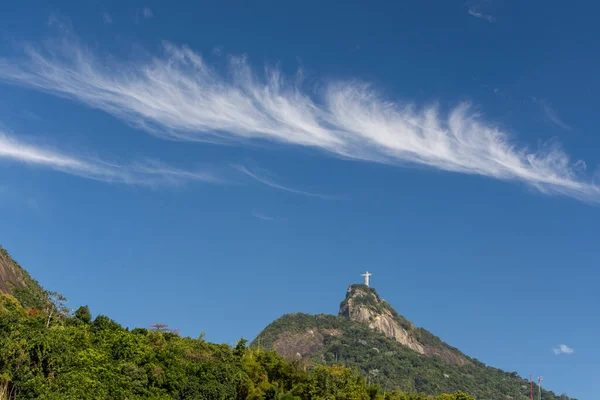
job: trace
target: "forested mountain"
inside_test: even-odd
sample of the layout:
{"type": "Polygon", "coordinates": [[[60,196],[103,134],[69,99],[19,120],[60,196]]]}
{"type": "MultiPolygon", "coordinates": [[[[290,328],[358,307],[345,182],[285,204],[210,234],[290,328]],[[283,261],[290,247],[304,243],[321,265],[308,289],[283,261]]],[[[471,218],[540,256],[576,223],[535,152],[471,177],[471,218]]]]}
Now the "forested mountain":
{"type": "MultiPolygon", "coordinates": [[[[243,338],[234,346],[210,343],[202,338],[182,337],[161,325],[129,330],[103,315],[93,318],[86,305],[73,312],[66,307],[66,299],[60,295],[46,291],[2,249],[0,262],[0,399],[91,400],[178,399],[227,400],[232,399],[315,400],[475,400],[464,391],[476,395],[481,399],[521,399],[526,382],[517,376],[487,367],[448,346],[426,331],[415,328],[396,313],[369,288],[361,286],[352,287],[340,310],[344,316],[294,314],[285,316],[268,326],[249,348],[243,338]]],[[[552,393],[543,391],[543,400],[557,399],[552,393]]]]}
{"type": "MultiPolygon", "coordinates": [[[[365,285],[351,285],[340,307],[339,315],[311,315],[300,313],[284,315],[266,327],[253,342],[251,346],[276,351],[289,359],[302,360],[314,365],[342,365],[357,369],[372,384],[376,384],[387,390],[436,394],[461,390],[481,400],[513,399],[518,400],[529,400],[530,387],[528,380],[521,378],[514,372],[507,372],[488,366],[450,346],[425,329],[416,327],[379,297],[375,290],[365,285]]],[[[542,400],[569,399],[566,395],[559,396],[549,391],[542,390],[542,400]]]]}

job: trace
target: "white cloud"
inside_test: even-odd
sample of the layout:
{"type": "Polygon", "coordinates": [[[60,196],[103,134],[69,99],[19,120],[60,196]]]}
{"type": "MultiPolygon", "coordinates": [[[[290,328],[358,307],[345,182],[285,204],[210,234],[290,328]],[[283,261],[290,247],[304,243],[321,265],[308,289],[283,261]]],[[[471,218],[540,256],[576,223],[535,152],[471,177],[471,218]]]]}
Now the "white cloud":
{"type": "Polygon", "coordinates": [[[150,8],[146,7],[145,6],[142,10],[142,16],[147,19],[151,18],[154,16],[152,11],[150,8]]]}
{"type": "Polygon", "coordinates": [[[125,164],[111,163],[93,158],[70,155],[51,149],[26,143],[0,130],[0,161],[11,161],[34,166],[50,168],[65,173],[99,181],[141,185],[175,184],[191,180],[217,182],[217,178],[208,173],[187,171],[173,168],[156,161],[148,161],[143,163],[125,164]]]}
{"type": "Polygon", "coordinates": [[[202,57],[188,48],[165,43],[164,53],[149,60],[121,63],[100,59],[79,45],[62,42],[40,49],[28,46],[23,59],[0,60],[0,80],[49,92],[79,101],[112,114],[159,137],[183,141],[201,141],[219,143],[259,143],[272,142],[313,148],[342,158],[398,165],[415,165],[524,183],[547,194],[570,196],[587,202],[600,203],[600,190],[580,167],[581,161],[572,162],[567,154],[553,141],[533,150],[519,144],[511,135],[483,119],[466,104],[461,104],[447,112],[442,112],[435,106],[422,106],[388,101],[367,84],[356,82],[322,82],[318,88],[310,87],[303,82],[300,74],[290,81],[278,69],[267,69],[264,76],[254,73],[244,58],[230,57],[229,69],[225,73],[208,65],[202,57]]]}
{"type": "Polygon", "coordinates": [[[271,179],[264,176],[258,174],[249,170],[244,166],[236,166],[236,169],[255,180],[267,186],[277,189],[292,193],[309,197],[314,197],[323,199],[328,200],[336,200],[343,199],[339,197],[321,194],[304,191],[292,188],[275,182],[271,179]]]}
{"type": "Polygon", "coordinates": [[[564,354],[569,355],[574,353],[574,349],[564,344],[562,344],[557,347],[552,349],[553,353],[556,355],[564,354]]]}
{"type": "Polygon", "coordinates": [[[572,127],[566,123],[561,119],[556,111],[550,105],[547,100],[542,99],[541,104],[544,114],[548,121],[565,130],[572,130],[572,127]]]}
{"type": "Polygon", "coordinates": [[[495,17],[491,15],[485,14],[479,11],[478,12],[476,7],[472,7],[468,9],[468,13],[473,16],[477,18],[482,19],[486,21],[492,23],[496,21],[495,17]]]}
{"type": "Polygon", "coordinates": [[[262,220],[268,221],[272,221],[276,218],[271,217],[255,211],[253,211],[252,214],[255,217],[262,220]]]}
{"type": "Polygon", "coordinates": [[[108,12],[104,12],[103,16],[103,20],[105,24],[112,24],[113,22],[113,20],[111,16],[108,12]]]}
{"type": "Polygon", "coordinates": [[[495,22],[496,18],[489,12],[494,9],[494,1],[490,0],[471,0],[468,5],[468,14],[472,16],[486,21],[491,23],[495,22]]]}

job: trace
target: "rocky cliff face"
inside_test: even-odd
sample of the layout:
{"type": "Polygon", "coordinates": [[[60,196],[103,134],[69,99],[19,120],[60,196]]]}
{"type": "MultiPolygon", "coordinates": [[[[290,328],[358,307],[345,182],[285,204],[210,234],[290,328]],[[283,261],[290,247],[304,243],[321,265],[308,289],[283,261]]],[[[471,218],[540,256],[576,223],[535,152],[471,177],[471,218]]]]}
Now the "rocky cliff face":
{"type": "Polygon", "coordinates": [[[409,334],[409,330],[414,328],[410,322],[404,329],[400,322],[392,312],[390,307],[385,303],[381,301],[374,290],[364,285],[352,285],[348,289],[345,301],[341,304],[339,314],[355,321],[367,324],[370,328],[375,329],[381,332],[386,336],[395,340],[405,346],[421,354],[426,354],[424,346],[409,334]]]}
{"type": "Polygon", "coordinates": [[[438,338],[423,329],[417,328],[409,321],[400,315],[386,302],[380,299],[376,291],[365,285],[352,285],[348,288],[345,300],[340,305],[339,315],[361,323],[367,324],[370,328],[378,331],[420,354],[439,357],[447,364],[464,365],[469,363],[469,359],[459,351],[447,345],[438,338]]]}
{"type": "Polygon", "coordinates": [[[12,294],[15,289],[20,288],[24,288],[26,284],[21,268],[14,262],[6,250],[0,247],[0,292],[12,294]]]}
{"type": "Polygon", "coordinates": [[[42,308],[47,302],[47,297],[43,289],[17,262],[13,260],[9,254],[4,248],[0,246],[0,293],[10,294],[18,299],[24,307],[42,308]]]}

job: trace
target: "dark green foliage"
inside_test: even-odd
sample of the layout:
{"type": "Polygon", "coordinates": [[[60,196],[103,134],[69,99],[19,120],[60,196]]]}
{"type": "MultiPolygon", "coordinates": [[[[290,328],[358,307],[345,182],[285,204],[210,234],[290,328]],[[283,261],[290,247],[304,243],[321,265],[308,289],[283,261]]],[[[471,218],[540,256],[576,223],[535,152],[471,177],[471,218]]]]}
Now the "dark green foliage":
{"type": "Polygon", "coordinates": [[[82,322],[86,324],[90,324],[92,317],[88,306],[81,306],[75,311],[74,316],[77,319],[82,322]]]}
{"type": "Polygon", "coordinates": [[[98,315],[94,320],[92,324],[92,330],[95,332],[109,331],[114,330],[118,330],[122,329],[120,325],[106,316],[102,315],[98,315]]]}
{"type": "MultiPolygon", "coordinates": [[[[371,329],[367,325],[355,322],[347,318],[329,315],[312,315],[297,313],[285,315],[268,326],[250,346],[255,347],[259,345],[264,349],[272,349],[280,337],[291,334],[298,335],[309,331],[319,331],[323,337],[321,350],[305,356],[305,361],[313,365],[325,365],[329,366],[340,364],[359,371],[370,384],[375,384],[388,391],[397,389],[403,392],[438,394],[462,391],[479,399],[504,399],[508,396],[515,400],[527,400],[529,396],[529,382],[513,372],[509,373],[487,366],[474,359],[469,359],[470,364],[462,366],[445,364],[439,358],[423,356],[371,329]]],[[[440,339],[421,328],[417,328],[424,342],[436,342],[440,339]]],[[[543,391],[543,400],[564,399],[551,392],[543,391]]],[[[395,399],[407,399],[411,397],[389,397],[395,399]]]]}

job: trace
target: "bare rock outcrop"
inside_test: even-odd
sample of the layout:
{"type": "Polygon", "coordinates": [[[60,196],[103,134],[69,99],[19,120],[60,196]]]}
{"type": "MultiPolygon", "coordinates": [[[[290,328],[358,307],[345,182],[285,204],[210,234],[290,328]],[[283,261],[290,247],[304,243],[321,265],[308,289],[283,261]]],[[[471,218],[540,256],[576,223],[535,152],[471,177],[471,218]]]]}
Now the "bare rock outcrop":
{"type": "Polygon", "coordinates": [[[401,344],[421,354],[440,357],[446,364],[464,365],[469,363],[468,359],[459,351],[448,346],[439,339],[417,328],[410,322],[400,315],[386,302],[380,298],[375,290],[365,285],[351,285],[348,289],[345,299],[340,306],[339,315],[361,323],[367,324],[370,328],[379,331],[387,337],[392,338],[401,344]]]}
{"type": "Polygon", "coordinates": [[[0,247],[0,292],[12,294],[14,289],[18,287],[25,287],[26,283],[21,269],[12,259],[4,249],[0,247]]]}
{"type": "Polygon", "coordinates": [[[49,300],[45,291],[16,261],[12,259],[9,253],[0,245],[0,293],[14,296],[26,308],[35,308],[40,309],[49,305],[49,300]]]}

